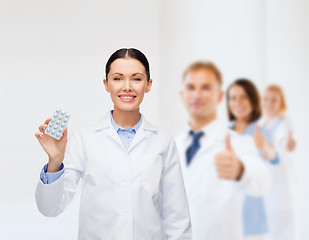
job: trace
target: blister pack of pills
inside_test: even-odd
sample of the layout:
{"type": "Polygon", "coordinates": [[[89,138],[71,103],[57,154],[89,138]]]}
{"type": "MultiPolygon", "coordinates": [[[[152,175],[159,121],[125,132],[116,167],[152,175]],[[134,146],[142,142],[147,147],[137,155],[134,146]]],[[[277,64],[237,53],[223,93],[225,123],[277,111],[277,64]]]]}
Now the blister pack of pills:
{"type": "Polygon", "coordinates": [[[53,115],[51,120],[48,125],[48,126],[45,130],[45,134],[46,134],[58,140],[62,137],[64,129],[66,126],[70,118],[70,114],[59,108],[58,108],[53,115]]]}

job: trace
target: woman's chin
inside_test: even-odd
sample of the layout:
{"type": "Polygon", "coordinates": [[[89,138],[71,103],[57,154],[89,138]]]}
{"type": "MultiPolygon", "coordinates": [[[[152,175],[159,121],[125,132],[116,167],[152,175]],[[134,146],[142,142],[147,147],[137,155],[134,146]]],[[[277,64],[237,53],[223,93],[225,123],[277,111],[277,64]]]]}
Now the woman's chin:
{"type": "Polygon", "coordinates": [[[135,105],[131,104],[130,105],[128,104],[125,105],[123,104],[119,105],[115,105],[115,109],[116,107],[118,111],[126,112],[130,112],[135,111],[139,109],[139,106],[137,106],[134,104],[135,105]]]}

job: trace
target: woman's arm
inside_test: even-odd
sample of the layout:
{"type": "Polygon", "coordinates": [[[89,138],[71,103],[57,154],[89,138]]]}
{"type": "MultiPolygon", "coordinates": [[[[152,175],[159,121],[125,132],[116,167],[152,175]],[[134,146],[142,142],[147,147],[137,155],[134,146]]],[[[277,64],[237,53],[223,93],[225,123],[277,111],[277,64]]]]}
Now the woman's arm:
{"type": "Polygon", "coordinates": [[[254,140],[257,148],[260,152],[261,153],[263,158],[268,161],[272,161],[276,160],[276,150],[274,146],[269,142],[271,142],[271,138],[269,133],[264,129],[260,129],[258,125],[255,125],[254,140]]]}
{"type": "Polygon", "coordinates": [[[64,173],[60,177],[60,178],[49,184],[44,184],[41,179],[37,186],[36,192],[35,196],[38,209],[42,214],[46,216],[53,217],[57,216],[62,213],[72,200],[76,192],[78,184],[83,172],[82,158],[83,154],[82,150],[83,148],[80,139],[76,133],[75,135],[71,136],[68,142],[64,157],[64,173]]]}

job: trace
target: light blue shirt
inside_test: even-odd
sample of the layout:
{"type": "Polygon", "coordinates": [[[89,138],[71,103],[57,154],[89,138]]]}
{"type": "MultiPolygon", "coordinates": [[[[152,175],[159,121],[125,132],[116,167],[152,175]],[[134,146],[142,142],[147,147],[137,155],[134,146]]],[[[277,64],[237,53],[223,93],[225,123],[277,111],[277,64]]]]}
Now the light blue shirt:
{"type": "MultiPolygon", "coordinates": [[[[117,132],[126,150],[128,150],[135,135],[142,122],[142,118],[140,114],[140,119],[138,123],[132,128],[125,129],[118,125],[116,123],[114,120],[112,115],[113,111],[111,111],[111,122],[113,126],[117,132]]],[[[47,170],[48,164],[45,165],[42,170],[40,175],[41,181],[45,184],[49,184],[55,181],[61,177],[64,172],[64,165],[62,162],[61,169],[57,172],[52,173],[46,172],[47,170]]]]}
{"type": "MultiPolygon", "coordinates": [[[[243,227],[245,235],[251,235],[264,234],[268,232],[268,227],[266,214],[264,204],[263,197],[254,197],[246,194],[245,200],[243,206],[243,227]]],[[[249,125],[243,133],[244,135],[254,136],[255,132],[255,126],[258,122],[254,122],[249,124],[249,125]]],[[[266,142],[272,143],[271,135],[265,128],[259,127],[259,131],[264,135],[266,142]]],[[[279,159],[277,153],[276,158],[269,162],[272,164],[279,164],[279,159]]],[[[259,155],[263,158],[262,152],[259,152],[259,155]]]]}
{"type": "Polygon", "coordinates": [[[113,126],[117,132],[126,150],[128,150],[135,135],[142,122],[142,117],[140,117],[140,119],[138,123],[132,128],[125,129],[118,125],[117,125],[112,116],[113,111],[111,111],[111,122],[113,126]]]}

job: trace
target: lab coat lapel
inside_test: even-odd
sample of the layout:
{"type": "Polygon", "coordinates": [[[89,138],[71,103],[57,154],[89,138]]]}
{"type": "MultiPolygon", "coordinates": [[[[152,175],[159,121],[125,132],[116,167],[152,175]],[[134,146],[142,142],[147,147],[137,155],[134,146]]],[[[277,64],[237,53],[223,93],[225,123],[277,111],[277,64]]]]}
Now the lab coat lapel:
{"type": "Polygon", "coordinates": [[[150,132],[156,132],[157,128],[155,127],[146,120],[143,115],[141,115],[142,119],[142,121],[141,125],[137,131],[129,148],[128,151],[124,148],[123,143],[122,143],[120,138],[113,126],[111,122],[110,114],[112,113],[108,112],[98,123],[95,130],[97,131],[101,131],[109,137],[114,141],[118,143],[126,152],[128,152],[147,137],[147,131],[150,132]]]}
{"type": "Polygon", "coordinates": [[[112,126],[110,126],[106,131],[106,135],[108,136],[123,147],[124,147],[122,142],[121,141],[121,140],[114,127],[112,126]]]}
{"type": "Polygon", "coordinates": [[[137,131],[129,148],[128,151],[129,152],[138,144],[142,141],[147,137],[147,133],[145,132],[149,131],[152,132],[156,132],[157,130],[157,128],[155,127],[147,121],[143,115],[141,115],[142,119],[142,121],[141,125],[137,131]]]}
{"type": "Polygon", "coordinates": [[[146,134],[144,129],[143,129],[141,125],[140,127],[137,131],[135,136],[134,137],[130,146],[128,150],[128,152],[144,139],[146,138],[146,134]]]}
{"type": "Polygon", "coordinates": [[[110,113],[111,115],[110,111],[102,118],[101,118],[97,125],[96,130],[97,131],[102,131],[103,133],[104,134],[109,137],[114,141],[118,143],[124,150],[124,147],[119,136],[116,131],[111,122],[111,118],[110,113]]]}

